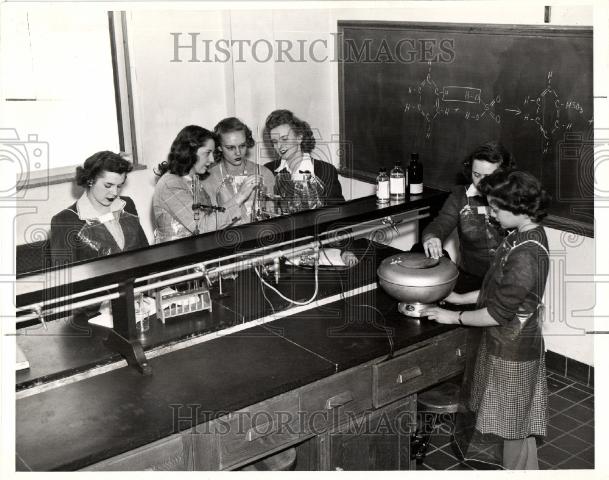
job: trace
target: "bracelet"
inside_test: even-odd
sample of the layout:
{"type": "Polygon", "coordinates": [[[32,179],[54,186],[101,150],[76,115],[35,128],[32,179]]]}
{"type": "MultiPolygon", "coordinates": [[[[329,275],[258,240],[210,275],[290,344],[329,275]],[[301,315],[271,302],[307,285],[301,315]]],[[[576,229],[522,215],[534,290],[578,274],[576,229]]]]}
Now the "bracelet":
{"type": "Polygon", "coordinates": [[[460,311],[458,317],[458,321],[461,326],[464,326],[464,324],[462,320],[462,316],[464,312],[465,311],[460,311]]]}

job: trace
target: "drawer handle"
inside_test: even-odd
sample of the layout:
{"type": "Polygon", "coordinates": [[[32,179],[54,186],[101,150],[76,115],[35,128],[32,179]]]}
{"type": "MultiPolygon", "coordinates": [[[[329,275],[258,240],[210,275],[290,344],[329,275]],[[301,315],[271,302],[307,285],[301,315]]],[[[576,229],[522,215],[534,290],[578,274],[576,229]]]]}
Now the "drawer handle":
{"type": "Polygon", "coordinates": [[[420,367],[413,367],[399,373],[396,379],[396,383],[402,384],[422,375],[422,371],[421,371],[420,367]]]}
{"type": "Polygon", "coordinates": [[[342,406],[352,401],[354,397],[350,391],[346,391],[327,399],[325,407],[328,410],[334,409],[334,408],[342,406]]]}
{"type": "Polygon", "coordinates": [[[267,422],[266,424],[262,424],[251,428],[247,431],[246,435],[246,439],[249,443],[256,440],[276,433],[277,428],[273,422],[267,422]]]}
{"type": "Polygon", "coordinates": [[[463,349],[461,348],[457,348],[455,353],[457,357],[463,357],[465,353],[463,349]]]}

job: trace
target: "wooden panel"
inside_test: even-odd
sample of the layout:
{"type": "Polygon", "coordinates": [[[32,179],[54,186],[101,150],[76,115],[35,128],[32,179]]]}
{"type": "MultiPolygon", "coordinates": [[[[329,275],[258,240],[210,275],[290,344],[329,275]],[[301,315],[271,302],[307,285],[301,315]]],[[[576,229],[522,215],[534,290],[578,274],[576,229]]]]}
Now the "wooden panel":
{"type": "Polygon", "coordinates": [[[177,434],[112,458],[89,466],[82,470],[103,471],[141,471],[148,470],[171,471],[185,471],[191,469],[191,456],[189,451],[188,444],[182,434],[177,434]]]}
{"type": "Polygon", "coordinates": [[[457,374],[463,370],[465,366],[466,354],[466,343],[467,331],[464,329],[453,330],[449,335],[438,341],[438,348],[441,352],[441,361],[436,362],[436,381],[448,378],[457,374]]]}
{"type": "Polygon", "coordinates": [[[322,433],[326,428],[339,425],[350,418],[354,417],[361,412],[372,407],[372,371],[370,367],[363,367],[350,370],[319,381],[302,389],[301,394],[301,409],[303,416],[305,431],[317,434],[322,433]]]}
{"type": "Polygon", "coordinates": [[[218,451],[221,469],[225,469],[240,463],[264,456],[284,445],[296,442],[302,433],[299,423],[298,409],[299,403],[298,393],[294,391],[233,413],[214,422],[214,429],[218,444],[218,451]]]}
{"type": "Polygon", "coordinates": [[[321,436],[319,445],[323,450],[323,460],[322,469],[329,470],[407,470],[411,468],[410,455],[410,437],[416,425],[416,396],[413,396],[371,413],[370,412],[321,436]]]}
{"type": "Polygon", "coordinates": [[[436,376],[436,364],[440,353],[435,343],[426,346],[385,362],[373,366],[373,405],[377,408],[416,392],[434,383],[436,376]]]}

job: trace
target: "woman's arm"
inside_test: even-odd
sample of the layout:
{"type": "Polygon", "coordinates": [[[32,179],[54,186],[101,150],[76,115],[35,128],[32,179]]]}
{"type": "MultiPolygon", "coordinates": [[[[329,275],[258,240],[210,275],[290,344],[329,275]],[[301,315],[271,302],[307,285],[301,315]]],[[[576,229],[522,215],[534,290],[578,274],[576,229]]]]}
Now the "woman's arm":
{"type": "Polygon", "coordinates": [[[446,324],[461,324],[465,326],[484,327],[500,325],[492,316],[491,316],[486,308],[472,311],[468,311],[458,312],[446,310],[439,307],[432,307],[421,311],[422,315],[426,316],[430,319],[434,320],[439,323],[446,324]],[[461,315],[461,322],[459,322],[459,315],[461,315]]]}
{"type": "Polygon", "coordinates": [[[459,212],[461,208],[461,204],[459,191],[454,190],[446,200],[438,214],[435,218],[424,230],[422,234],[422,239],[423,245],[427,241],[433,238],[438,238],[442,243],[457,226],[459,218],[459,212]]]}
{"type": "Polygon", "coordinates": [[[471,291],[466,293],[460,294],[453,291],[443,300],[455,305],[474,304],[478,301],[480,290],[471,291]]]}

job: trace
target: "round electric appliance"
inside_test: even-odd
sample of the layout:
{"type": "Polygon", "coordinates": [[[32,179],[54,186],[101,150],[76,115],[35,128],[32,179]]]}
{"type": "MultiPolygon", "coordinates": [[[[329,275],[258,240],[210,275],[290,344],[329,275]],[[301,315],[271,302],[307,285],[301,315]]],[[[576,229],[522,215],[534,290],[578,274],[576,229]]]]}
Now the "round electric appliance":
{"type": "Polygon", "coordinates": [[[382,262],[377,271],[380,286],[390,295],[400,301],[398,305],[398,310],[405,315],[413,317],[421,317],[421,311],[446,297],[452,292],[458,276],[458,270],[455,264],[446,257],[441,257],[437,259],[426,257],[424,253],[414,252],[405,252],[387,258],[382,262]]]}

